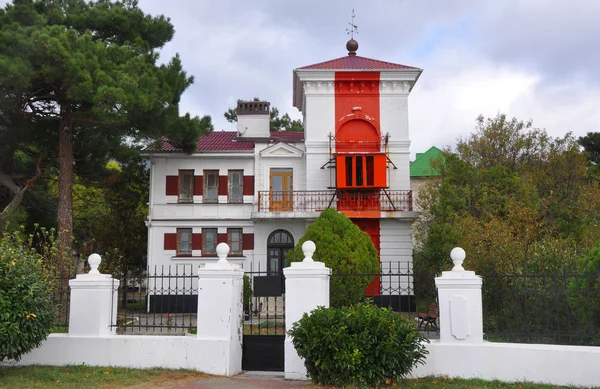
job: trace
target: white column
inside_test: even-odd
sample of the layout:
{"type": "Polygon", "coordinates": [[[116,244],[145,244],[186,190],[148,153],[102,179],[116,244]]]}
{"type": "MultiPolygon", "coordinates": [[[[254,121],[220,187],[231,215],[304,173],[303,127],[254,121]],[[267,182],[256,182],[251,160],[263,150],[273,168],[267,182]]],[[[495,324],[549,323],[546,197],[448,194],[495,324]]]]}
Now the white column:
{"type": "Polygon", "coordinates": [[[97,254],[92,254],[87,258],[91,269],[88,274],[78,274],[75,279],[69,280],[69,285],[71,290],[70,297],[69,335],[99,336],[115,334],[116,327],[111,327],[111,324],[116,324],[118,288],[120,281],[107,274],[99,274],[98,267],[101,262],[101,257],[97,254]]]}
{"type": "Polygon", "coordinates": [[[224,354],[226,361],[225,375],[230,376],[241,372],[243,323],[242,318],[243,309],[242,300],[243,279],[244,271],[237,265],[233,265],[227,262],[226,258],[230,247],[224,243],[220,243],[215,249],[220,260],[216,263],[207,264],[202,268],[198,269],[198,302],[197,325],[197,339],[221,343],[221,347],[215,348],[211,351],[216,352],[215,359],[221,358],[224,354]]]}
{"type": "MultiPolygon", "coordinates": [[[[317,246],[311,241],[307,241],[301,246],[305,256],[303,262],[295,262],[283,270],[285,278],[285,312],[286,332],[292,328],[292,324],[301,319],[304,313],[308,313],[319,306],[329,307],[330,295],[329,289],[331,269],[325,267],[324,262],[316,262],[311,258],[317,246]]],[[[290,336],[286,334],[284,360],[285,379],[307,379],[307,372],[303,361],[298,355],[294,347],[290,336]]]]}
{"type": "Polygon", "coordinates": [[[466,255],[463,249],[457,247],[452,250],[451,257],[455,265],[452,271],[444,271],[441,277],[436,277],[435,281],[438,291],[440,326],[440,343],[483,343],[482,296],[481,291],[482,279],[473,272],[464,270],[462,264],[466,255]]]}

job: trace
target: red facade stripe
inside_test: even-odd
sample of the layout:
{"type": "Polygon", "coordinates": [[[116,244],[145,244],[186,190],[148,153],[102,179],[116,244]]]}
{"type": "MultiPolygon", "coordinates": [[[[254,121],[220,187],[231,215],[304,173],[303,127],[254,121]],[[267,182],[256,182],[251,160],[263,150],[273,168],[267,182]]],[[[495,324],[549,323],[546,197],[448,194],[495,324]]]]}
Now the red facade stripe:
{"type": "Polygon", "coordinates": [[[254,195],[254,185],[255,181],[254,176],[244,176],[243,179],[243,195],[247,195],[249,196],[254,195]]]}
{"type": "Polygon", "coordinates": [[[200,233],[193,233],[192,236],[192,249],[195,250],[201,250],[202,248],[202,234],[200,233]]]}
{"type": "Polygon", "coordinates": [[[243,250],[254,250],[254,234],[252,233],[244,233],[243,236],[243,250]]]}
{"type": "Polygon", "coordinates": [[[164,236],[164,250],[176,250],[177,248],[177,233],[165,233],[164,236]]]}
{"type": "Polygon", "coordinates": [[[168,195],[172,195],[177,196],[178,194],[179,180],[178,176],[166,176],[166,190],[165,194],[168,195]]]}
{"type": "Polygon", "coordinates": [[[202,195],[203,193],[203,176],[195,176],[194,179],[194,195],[202,195]]]}
{"type": "Polygon", "coordinates": [[[219,176],[219,187],[218,194],[221,195],[225,196],[228,195],[228,176],[219,176]]]}
{"type": "Polygon", "coordinates": [[[219,233],[217,239],[219,244],[220,243],[227,243],[228,240],[227,233],[219,233]]]}

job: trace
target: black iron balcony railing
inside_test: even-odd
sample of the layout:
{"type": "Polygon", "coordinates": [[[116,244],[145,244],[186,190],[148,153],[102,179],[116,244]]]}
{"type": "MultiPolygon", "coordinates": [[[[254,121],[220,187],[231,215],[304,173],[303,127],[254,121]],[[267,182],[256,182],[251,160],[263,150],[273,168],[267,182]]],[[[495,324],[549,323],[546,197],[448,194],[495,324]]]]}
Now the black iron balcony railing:
{"type": "Polygon", "coordinates": [[[258,212],[318,212],[328,208],[333,208],[339,211],[412,211],[412,191],[360,191],[329,190],[325,191],[258,191],[258,212]]]}

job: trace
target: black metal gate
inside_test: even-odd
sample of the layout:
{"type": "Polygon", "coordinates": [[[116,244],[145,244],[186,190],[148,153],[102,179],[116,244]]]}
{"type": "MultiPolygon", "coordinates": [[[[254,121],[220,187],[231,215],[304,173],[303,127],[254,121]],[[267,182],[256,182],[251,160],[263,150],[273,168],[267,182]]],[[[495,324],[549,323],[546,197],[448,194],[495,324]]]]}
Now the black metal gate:
{"type": "Polygon", "coordinates": [[[250,300],[244,313],[244,323],[242,369],[248,371],[284,371],[285,312],[284,276],[281,272],[259,272],[246,272],[249,279],[252,292],[250,300]]]}

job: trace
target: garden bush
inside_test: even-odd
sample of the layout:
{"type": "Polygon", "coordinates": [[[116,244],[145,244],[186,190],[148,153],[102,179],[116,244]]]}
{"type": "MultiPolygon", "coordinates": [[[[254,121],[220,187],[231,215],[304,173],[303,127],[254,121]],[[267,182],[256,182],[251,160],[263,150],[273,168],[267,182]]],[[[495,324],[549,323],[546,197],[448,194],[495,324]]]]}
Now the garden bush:
{"type": "Polygon", "coordinates": [[[301,248],[303,243],[308,240],[313,241],[317,247],[313,256],[313,260],[322,262],[333,271],[334,277],[331,277],[330,284],[331,293],[330,302],[331,306],[338,307],[351,305],[360,301],[364,298],[365,289],[373,279],[373,274],[380,272],[376,250],[368,234],[360,230],[349,218],[333,209],[326,209],[320,215],[306,230],[304,234],[295,247],[287,253],[286,258],[288,266],[292,262],[299,262],[305,258],[301,248]],[[353,275],[347,277],[343,275],[353,275]]]}
{"type": "Polygon", "coordinates": [[[7,359],[19,360],[23,354],[40,345],[50,332],[55,316],[55,310],[51,294],[52,287],[44,268],[41,256],[25,248],[22,243],[10,236],[0,237],[0,361],[7,359]]]}
{"type": "Polygon", "coordinates": [[[426,340],[409,321],[385,308],[380,308],[368,303],[360,303],[350,307],[338,308],[328,308],[320,307],[307,314],[294,324],[289,332],[298,355],[304,359],[309,377],[316,383],[324,385],[347,386],[347,385],[370,386],[394,383],[404,377],[419,363],[423,364],[427,352],[425,345],[426,340]]]}

